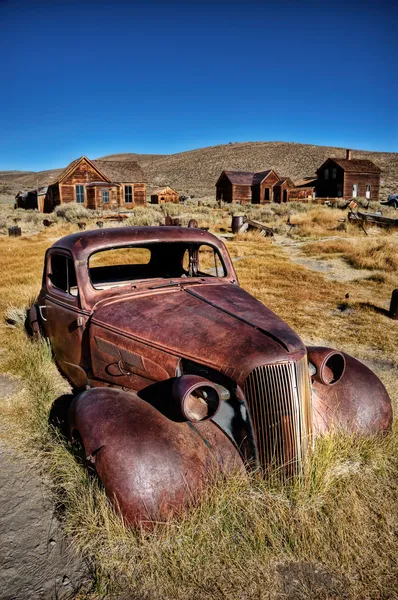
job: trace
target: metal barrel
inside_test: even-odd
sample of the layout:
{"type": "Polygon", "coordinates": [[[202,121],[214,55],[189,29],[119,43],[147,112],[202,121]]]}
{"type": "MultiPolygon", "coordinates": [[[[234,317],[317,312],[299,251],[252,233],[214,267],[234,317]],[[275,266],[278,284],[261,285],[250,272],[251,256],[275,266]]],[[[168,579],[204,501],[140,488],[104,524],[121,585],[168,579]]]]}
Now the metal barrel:
{"type": "Polygon", "coordinates": [[[237,233],[240,229],[244,223],[245,217],[244,215],[233,215],[232,218],[231,229],[232,227],[232,233],[237,233]]]}

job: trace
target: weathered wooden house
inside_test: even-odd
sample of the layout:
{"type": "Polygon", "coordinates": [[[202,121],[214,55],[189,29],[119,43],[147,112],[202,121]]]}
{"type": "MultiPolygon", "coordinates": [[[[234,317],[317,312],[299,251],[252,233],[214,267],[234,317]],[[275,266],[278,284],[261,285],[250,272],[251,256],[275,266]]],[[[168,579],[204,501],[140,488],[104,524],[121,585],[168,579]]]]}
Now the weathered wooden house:
{"type": "Polygon", "coordinates": [[[15,199],[15,208],[32,209],[38,209],[37,198],[37,193],[36,189],[31,191],[20,191],[16,194],[15,199]]]}
{"type": "Polygon", "coordinates": [[[274,201],[274,185],[279,181],[279,177],[274,170],[270,169],[262,172],[255,172],[234,171],[224,170],[217,181],[216,186],[216,199],[229,203],[250,204],[248,203],[261,204],[269,203],[274,201]]]}
{"type": "Polygon", "coordinates": [[[114,210],[120,208],[129,209],[135,206],[146,206],[146,186],[144,173],[136,161],[115,161],[91,160],[84,156],[69,164],[58,177],[56,181],[49,184],[44,193],[38,195],[38,209],[43,212],[51,212],[58,205],[72,202],[76,202],[92,209],[107,209],[114,210]]]}
{"type": "Polygon", "coordinates": [[[380,179],[381,169],[375,165],[371,160],[353,159],[351,150],[347,150],[346,158],[329,158],[321,165],[317,171],[316,194],[317,198],[336,198],[349,199],[357,197],[363,197],[370,200],[379,201],[380,179]]]}
{"type": "MultiPolygon", "coordinates": [[[[291,200],[294,195],[296,189],[294,184],[292,180],[288,177],[281,177],[275,184],[273,189],[274,197],[274,202],[279,203],[285,203],[291,200]]],[[[293,198],[296,199],[296,197],[293,198]]]]}
{"type": "Polygon", "coordinates": [[[151,204],[159,204],[167,202],[179,203],[179,194],[169,186],[165,186],[167,187],[157,189],[151,192],[151,204]]]}

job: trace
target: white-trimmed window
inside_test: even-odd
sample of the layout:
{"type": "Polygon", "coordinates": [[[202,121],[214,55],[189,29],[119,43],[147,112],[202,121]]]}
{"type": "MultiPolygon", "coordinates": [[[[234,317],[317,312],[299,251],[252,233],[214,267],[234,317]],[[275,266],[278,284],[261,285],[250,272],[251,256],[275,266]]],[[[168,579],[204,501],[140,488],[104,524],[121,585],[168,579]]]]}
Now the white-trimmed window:
{"type": "Polygon", "coordinates": [[[75,186],[76,202],[79,203],[83,203],[84,205],[85,198],[84,189],[84,185],[77,185],[75,186]]]}
{"type": "Polygon", "coordinates": [[[325,180],[329,179],[329,170],[327,167],[324,171],[324,178],[325,180]]]}
{"type": "Polygon", "coordinates": [[[333,168],[332,171],[332,179],[336,179],[337,177],[337,168],[333,168]]]}
{"type": "Polygon", "coordinates": [[[102,192],[102,199],[103,203],[109,203],[109,190],[107,189],[103,189],[102,192]]]}
{"type": "Polygon", "coordinates": [[[352,193],[352,197],[355,198],[358,196],[358,184],[354,183],[356,184],[353,184],[352,193]]]}
{"type": "Polygon", "coordinates": [[[133,186],[131,185],[128,185],[124,186],[124,202],[127,203],[132,203],[133,201],[133,186]]]}

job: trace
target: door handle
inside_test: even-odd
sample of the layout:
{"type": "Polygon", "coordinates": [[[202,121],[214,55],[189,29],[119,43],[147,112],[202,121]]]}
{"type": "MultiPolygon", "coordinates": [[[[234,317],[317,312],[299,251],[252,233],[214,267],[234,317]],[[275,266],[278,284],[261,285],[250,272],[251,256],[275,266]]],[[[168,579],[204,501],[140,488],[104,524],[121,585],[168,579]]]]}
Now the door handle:
{"type": "Polygon", "coordinates": [[[47,320],[44,316],[42,310],[47,308],[46,305],[38,305],[39,312],[40,316],[43,321],[47,321],[47,320]]]}

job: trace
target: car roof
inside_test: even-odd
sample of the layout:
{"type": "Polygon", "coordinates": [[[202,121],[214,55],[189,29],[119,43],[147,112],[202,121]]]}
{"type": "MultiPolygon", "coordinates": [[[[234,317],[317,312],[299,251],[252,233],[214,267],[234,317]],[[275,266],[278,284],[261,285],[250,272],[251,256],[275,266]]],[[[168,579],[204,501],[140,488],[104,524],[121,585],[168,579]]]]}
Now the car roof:
{"type": "Polygon", "coordinates": [[[67,249],[77,258],[84,258],[95,252],[116,247],[145,243],[176,242],[208,243],[222,250],[224,247],[223,243],[215,236],[202,229],[174,226],[149,226],[147,227],[126,227],[108,228],[79,232],[61,238],[54,243],[51,248],[67,249]]]}

